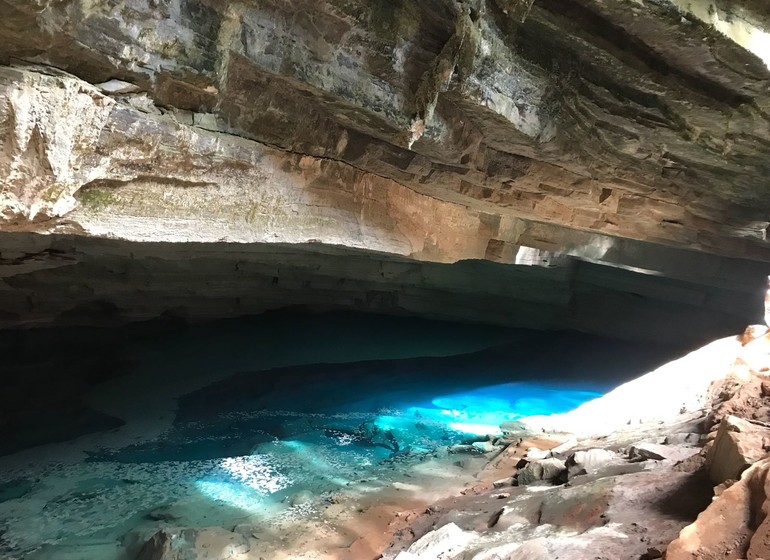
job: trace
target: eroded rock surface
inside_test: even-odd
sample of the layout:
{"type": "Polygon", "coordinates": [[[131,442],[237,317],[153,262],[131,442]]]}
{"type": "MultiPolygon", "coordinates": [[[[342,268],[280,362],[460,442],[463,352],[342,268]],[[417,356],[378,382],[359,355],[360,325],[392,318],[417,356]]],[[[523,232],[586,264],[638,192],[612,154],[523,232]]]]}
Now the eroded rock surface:
{"type": "MultiPolygon", "coordinates": [[[[61,3],[4,1],[6,14],[0,33],[0,61],[41,61],[96,85],[118,79],[135,87],[101,88],[109,97],[73,78],[47,76],[44,70],[4,70],[6,155],[15,169],[6,186],[5,217],[22,225],[38,216],[63,216],[75,207],[70,197],[83,187],[98,188],[123,200],[124,186],[148,195],[180,180],[214,189],[200,164],[181,168],[174,160],[204,142],[208,154],[230,169],[244,166],[241,137],[278,148],[279,160],[261,165],[271,172],[304,157],[304,167],[329,167],[320,173],[331,187],[339,166],[397,182],[401,188],[490,215],[491,252],[503,253],[525,240],[555,243],[538,235],[522,235],[533,220],[624,237],[698,247],[723,254],[768,259],[763,240],[767,226],[766,153],[769,138],[766,111],[770,73],[758,56],[674,3],[572,0],[567,5],[551,2],[408,2],[281,4],[167,0],[161,3],[134,1],[123,6],[74,0],[61,3]],[[154,162],[119,171],[121,154],[110,162],[109,137],[138,136],[125,155],[154,162]],[[107,161],[67,165],[101,149],[107,161]],[[20,179],[35,169],[42,175],[34,186],[20,179]],[[150,153],[161,146],[170,170],[150,153]],[[70,143],[63,136],[92,135],[70,143]],[[177,126],[158,123],[162,113],[177,126]],[[54,132],[52,121],[68,123],[54,132]]],[[[123,221],[133,214],[125,207],[105,213],[123,221]]],[[[233,177],[242,188],[255,180],[233,177]]],[[[272,199],[271,210],[287,206],[272,199]]]]}
{"type": "MultiPolygon", "coordinates": [[[[3,0],[0,41],[0,232],[7,247],[6,232],[66,233],[77,247],[83,237],[104,237],[139,243],[160,243],[173,262],[171,243],[308,244],[345,247],[414,260],[448,263],[482,258],[500,263],[554,265],[567,256],[649,274],[663,293],[647,295],[632,281],[622,283],[623,298],[645,297],[644,306],[679,300],[708,310],[700,325],[734,312],[737,321],[718,334],[730,332],[756,317],[736,308],[731,299],[760,298],[770,258],[767,242],[770,202],[766,181],[770,75],[756,37],[764,37],[768,17],[760,8],[703,3],[572,0],[343,2],[214,2],[210,0],[134,0],[125,2],[3,0]],[[694,283],[672,295],[668,280],[694,283]]],[[[20,250],[3,251],[3,278],[13,278],[13,299],[25,302],[36,280],[26,276],[32,259],[42,268],[61,268],[58,255],[34,250],[41,242],[30,235],[20,250]]],[[[11,325],[54,319],[59,311],[44,312],[34,300],[8,312],[11,325]]],[[[94,280],[85,288],[105,295],[79,304],[121,306],[121,291],[94,280]]],[[[592,305],[600,324],[617,304],[592,305]]],[[[131,266],[132,248],[122,244],[123,266],[131,266]]],[[[62,269],[60,290],[78,275],[62,269]]],[[[223,274],[206,271],[203,282],[219,283],[223,274]]],[[[228,266],[238,267],[238,259],[227,254],[228,266]]],[[[227,316],[227,304],[212,313],[227,316]]]]}

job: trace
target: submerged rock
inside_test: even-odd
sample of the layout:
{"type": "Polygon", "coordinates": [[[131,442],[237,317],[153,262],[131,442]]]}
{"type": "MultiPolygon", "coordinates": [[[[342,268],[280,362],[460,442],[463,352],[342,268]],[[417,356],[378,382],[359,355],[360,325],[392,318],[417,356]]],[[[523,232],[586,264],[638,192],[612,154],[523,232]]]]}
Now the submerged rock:
{"type": "Polygon", "coordinates": [[[490,453],[499,450],[499,447],[494,445],[492,441],[484,441],[480,442],[475,442],[471,445],[483,453],[490,453]]]}
{"type": "Polygon", "coordinates": [[[136,560],[247,560],[244,556],[251,549],[246,537],[240,533],[228,531],[218,527],[197,529],[164,529],[153,534],[141,548],[136,560]]]}

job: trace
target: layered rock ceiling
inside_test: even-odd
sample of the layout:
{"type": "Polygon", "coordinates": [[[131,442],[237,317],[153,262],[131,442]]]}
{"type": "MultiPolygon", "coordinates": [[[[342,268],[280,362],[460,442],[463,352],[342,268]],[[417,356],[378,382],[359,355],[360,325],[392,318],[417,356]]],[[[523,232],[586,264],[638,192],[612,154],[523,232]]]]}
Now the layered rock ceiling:
{"type": "Polygon", "coordinates": [[[537,326],[572,326],[612,333],[627,320],[654,321],[654,312],[681,317],[663,336],[688,329],[739,330],[758,305],[770,264],[770,14],[763,1],[585,0],[237,0],[0,0],[0,326],[37,324],[74,316],[145,318],[172,311],[199,318],[245,313],[288,305],[350,307],[537,326]],[[484,258],[488,263],[451,263],[484,258]]]}

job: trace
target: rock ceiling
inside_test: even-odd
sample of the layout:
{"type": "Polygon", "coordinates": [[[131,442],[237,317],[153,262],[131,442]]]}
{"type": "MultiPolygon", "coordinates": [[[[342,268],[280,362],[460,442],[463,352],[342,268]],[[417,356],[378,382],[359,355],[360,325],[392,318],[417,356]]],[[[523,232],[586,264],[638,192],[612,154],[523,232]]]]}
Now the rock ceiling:
{"type": "MultiPolygon", "coordinates": [[[[753,294],[770,265],[770,69],[770,14],[762,1],[586,0],[261,0],[250,2],[203,0],[0,0],[0,230],[6,234],[0,277],[28,274],[39,239],[22,248],[15,234],[46,233],[49,240],[102,237],[134,243],[321,244],[368,251],[389,258],[450,263],[468,258],[518,264],[529,250],[625,267],[713,287],[745,281],[753,294]]],[[[61,265],[35,256],[39,269],[61,265]]]]}

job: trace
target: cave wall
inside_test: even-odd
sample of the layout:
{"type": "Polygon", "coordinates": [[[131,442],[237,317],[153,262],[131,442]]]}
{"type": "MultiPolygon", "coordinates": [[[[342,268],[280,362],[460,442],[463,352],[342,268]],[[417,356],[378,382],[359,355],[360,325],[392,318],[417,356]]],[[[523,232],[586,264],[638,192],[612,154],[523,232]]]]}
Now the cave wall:
{"type": "Polygon", "coordinates": [[[706,276],[684,280],[586,262],[569,256],[536,253],[524,264],[501,264],[478,259],[449,264],[420,261],[362,250],[306,244],[170,243],[130,242],[73,236],[18,233],[6,236],[6,250],[12,245],[15,257],[0,261],[0,310],[0,327],[32,326],[117,325],[161,316],[196,321],[261,313],[268,310],[291,308],[313,312],[341,309],[542,329],[573,329],[619,338],[685,345],[741,331],[747,323],[761,321],[764,276],[754,262],[735,260],[720,281],[706,276]]]}
{"type": "Polygon", "coordinates": [[[358,308],[546,328],[565,326],[629,336],[703,336],[738,329],[755,318],[769,268],[770,76],[761,42],[769,23],[760,3],[599,0],[346,1],[72,0],[0,0],[0,326],[43,324],[74,317],[148,318],[175,309],[194,319],[244,314],[287,305],[358,308]]]}

